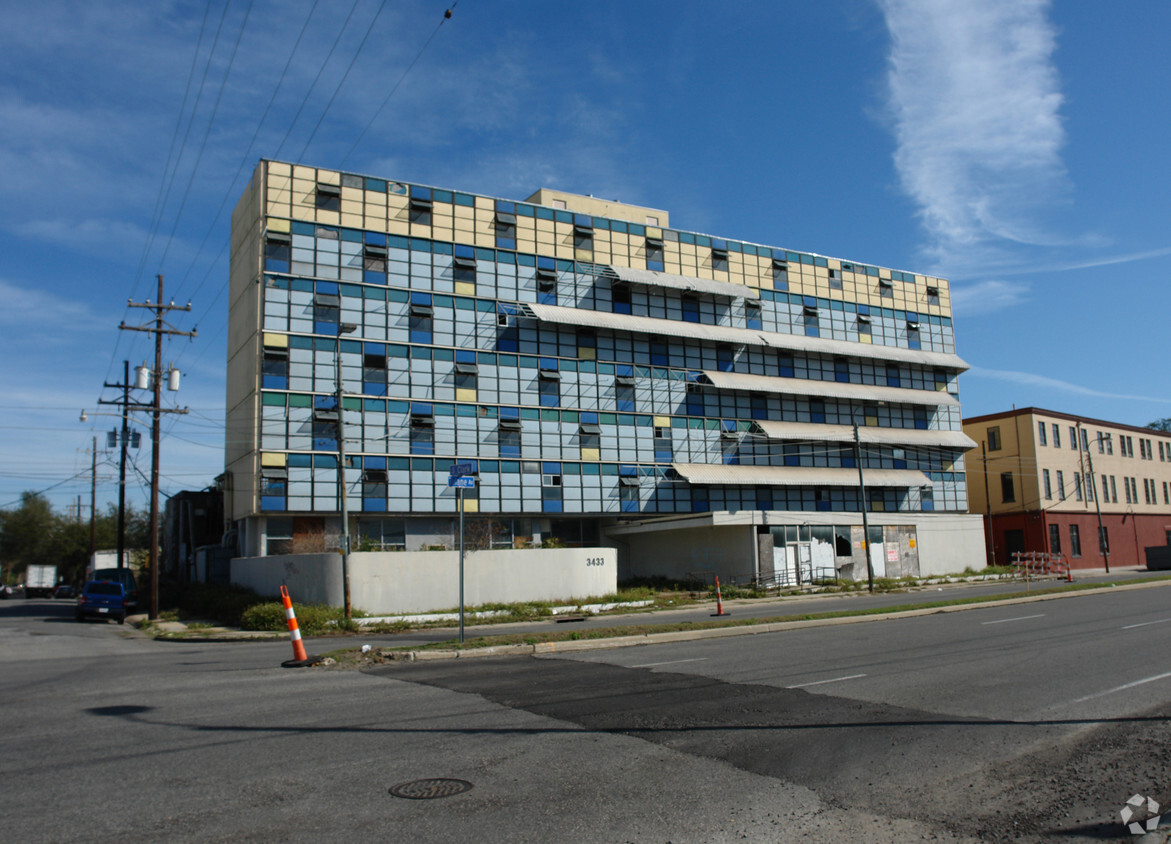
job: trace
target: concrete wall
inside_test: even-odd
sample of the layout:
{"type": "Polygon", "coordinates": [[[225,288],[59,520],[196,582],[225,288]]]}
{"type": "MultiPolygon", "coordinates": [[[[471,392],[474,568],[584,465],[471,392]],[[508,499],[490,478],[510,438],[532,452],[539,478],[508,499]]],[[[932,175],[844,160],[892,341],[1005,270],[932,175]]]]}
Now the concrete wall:
{"type": "Polygon", "coordinates": [[[918,521],[916,526],[919,566],[919,574],[924,577],[958,573],[968,568],[978,571],[986,565],[983,517],[978,515],[958,514],[934,514],[930,518],[918,521]]]}
{"type": "MultiPolygon", "coordinates": [[[[500,550],[467,552],[465,556],[465,605],[531,601],[568,601],[614,593],[617,587],[617,554],[613,548],[577,548],[569,549],[500,550]]],[[[350,555],[351,600],[354,607],[375,615],[428,612],[459,606],[458,551],[428,552],[357,552],[350,555]]],[[[344,604],[339,554],[328,553],[242,558],[232,560],[232,582],[251,588],[263,596],[276,596],[284,583],[297,603],[344,604]]]]}
{"type": "Polygon", "coordinates": [[[727,582],[733,578],[740,580],[751,579],[755,574],[754,561],[755,527],[748,526],[708,526],[638,534],[625,534],[620,537],[626,546],[629,557],[629,570],[632,577],[653,577],[660,576],[672,579],[681,579],[695,572],[701,580],[711,580],[717,574],[727,582]]]}

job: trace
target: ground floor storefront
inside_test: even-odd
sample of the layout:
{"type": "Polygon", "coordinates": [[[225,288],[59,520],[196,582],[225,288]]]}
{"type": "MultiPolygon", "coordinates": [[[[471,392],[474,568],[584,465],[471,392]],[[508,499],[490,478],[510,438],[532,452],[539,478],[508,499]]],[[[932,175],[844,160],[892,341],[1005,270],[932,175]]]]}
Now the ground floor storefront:
{"type": "Polygon", "coordinates": [[[1024,513],[993,515],[988,526],[989,517],[985,516],[986,526],[988,565],[1010,565],[1015,552],[1045,552],[1067,558],[1074,569],[1100,569],[1108,565],[1129,566],[1146,566],[1146,548],[1171,545],[1171,514],[1138,515],[1134,514],[1102,514],[1099,530],[1099,519],[1096,513],[1043,511],[1038,510],[1024,513]]]}

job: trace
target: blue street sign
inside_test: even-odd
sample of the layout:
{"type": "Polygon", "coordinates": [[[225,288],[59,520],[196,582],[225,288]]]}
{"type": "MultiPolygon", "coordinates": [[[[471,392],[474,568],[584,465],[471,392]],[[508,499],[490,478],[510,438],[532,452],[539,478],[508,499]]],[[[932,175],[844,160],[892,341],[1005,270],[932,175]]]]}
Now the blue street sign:
{"type": "Polygon", "coordinates": [[[449,474],[452,478],[474,474],[475,468],[473,464],[469,463],[458,463],[451,466],[449,470],[449,474]]]}
{"type": "Polygon", "coordinates": [[[462,476],[456,477],[449,477],[448,486],[450,487],[463,488],[475,488],[475,478],[471,476],[462,476]]]}

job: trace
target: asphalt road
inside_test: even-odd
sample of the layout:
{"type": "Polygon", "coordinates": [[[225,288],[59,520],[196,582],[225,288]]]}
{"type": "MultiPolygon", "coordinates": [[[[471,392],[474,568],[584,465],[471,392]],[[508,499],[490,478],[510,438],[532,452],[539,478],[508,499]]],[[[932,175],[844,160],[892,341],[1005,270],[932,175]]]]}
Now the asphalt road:
{"type": "Polygon", "coordinates": [[[0,601],[0,774],[5,838],[16,841],[334,841],[358,837],[398,841],[676,841],[1128,840],[1115,815],[1136,790],[1171,804],[1171,740],[1167,701],[1171,691],[1171,590],[1151,589],[909,619],[551,657],[495,658],[395,665],[362,671],[279,668],[291,655],[287,641],[221,644],[149,641],[115,624],[73,623],[67,601],[0,601]],[[459,778],[473,784],[467,793],[431,801],[392,797],[390,786],[429,777],[459,778]]]}
{"type": "MultiPolygon", "coordinates": [[[[1059,586],[1063,581],[1049,579],[1026,584],[1018,581],[963,582],[939,586],[927,586],[908,591],[887,592],[830,593],[723,602],[725,611],[735,620],[839,611],[856,611],[963,598],[1004,595],[1059,586]]],[[[498,624],[475,624],[469,619],[465,624],[465,639],[484,636],[611,627],[626,625],[709,622],[716,606],[713,601],[689,605],[681,608],[606,614],[574,619],[567,617],[529,622],[498,624]]],[[[457,626],[414,630],[395,634],[364,634],[362,642],[393,647],[414,647],[453,640],[457,637],[457,626]]],[[[1078,575],[1075,582],[1086,584],[1113,582],[1123,583],[1141,578],[1161,577],[1160,573],[1131,568],[1114,571],[1110,576],[1102,572],[1078,575]]],[[[318,644],[324,650],[333,649],[328,640],[318,644]]]]}

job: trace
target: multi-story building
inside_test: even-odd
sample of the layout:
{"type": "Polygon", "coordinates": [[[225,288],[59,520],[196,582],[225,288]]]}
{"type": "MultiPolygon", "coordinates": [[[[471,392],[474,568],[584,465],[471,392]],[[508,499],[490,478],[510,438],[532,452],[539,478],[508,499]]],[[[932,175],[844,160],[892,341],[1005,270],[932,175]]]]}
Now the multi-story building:
{"type": "Polygon", "coordinates": [[[339,360],[347,502],[365,548],[452,547],[457,500],[447,476],[453,462],[473,462],[478,484],[464,498],[471,531],[496,548],[543,542],[614,545],[626,573],[796,574],[800,564],[864,575],[862,511],[866,507],[878,574],[980,565],[983,541],[979,519],[968,518],[963,453],[974,444],[962,433],[956,376],[967,366],[956,354],[946,280],[672,228],[666,211],[546,190],[516,201],[264,160],[233,213],[227,418],[228,511],[239,531],[241,553],[255,556],[330,543],[340,524],[337,429],[339,360]],[[861,496],[854,440],[858,431],[866,494],[861,496]]]}
{"type": "Polygon", "coordinates": [[[989,565],[1009,562],[1015,552],[1046,552],[1067,557],[1074,567],[1099,568],[1107,564],[1128,566],[1146,564],[1143,548],[1171,544],[1171,434],[1031,407],[963,420],[964,430],[980,447],[968,460],[968,480],[973,512],[985,516],[989,565]]]}

